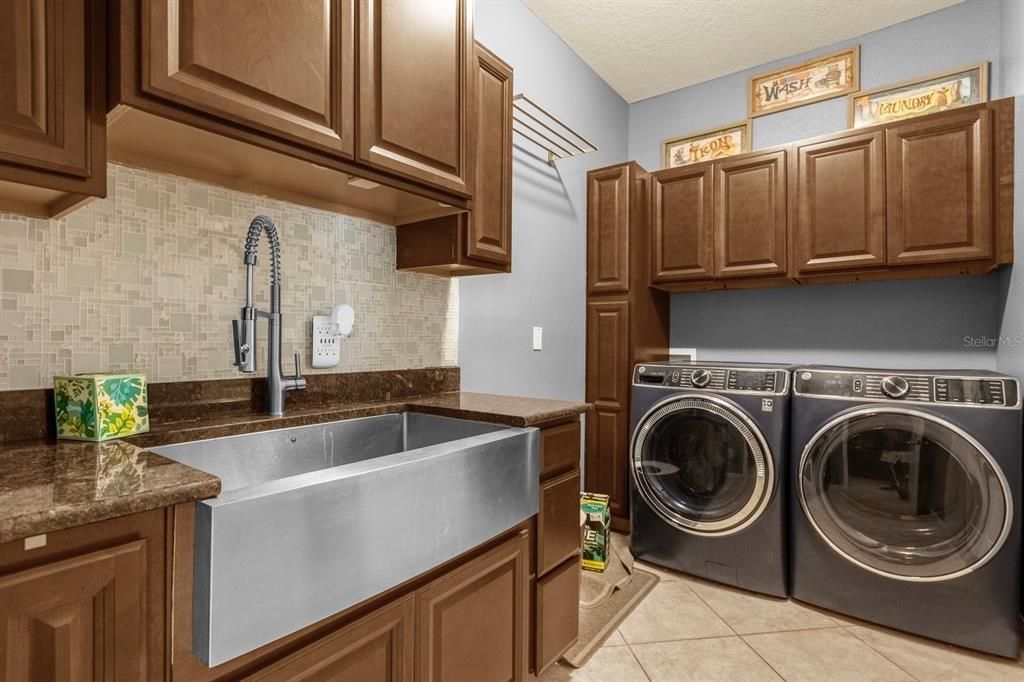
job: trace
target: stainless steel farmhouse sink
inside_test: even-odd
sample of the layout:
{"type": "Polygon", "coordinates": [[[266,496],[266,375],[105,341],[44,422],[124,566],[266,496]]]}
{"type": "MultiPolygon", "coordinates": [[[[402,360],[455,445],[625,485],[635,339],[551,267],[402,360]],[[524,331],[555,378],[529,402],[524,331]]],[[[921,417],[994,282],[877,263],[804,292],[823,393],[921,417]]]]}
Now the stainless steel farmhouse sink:
{"type": "Polygon", "coordinates": [[[539,431],[415,413],[400,413],[152,448],[161,455],[221,477],[222,495],[197,503],[194,591],[194,654],[212,667],[318,621],[414,577],[522,522],[538,512],[539,464],[539,431]]]}

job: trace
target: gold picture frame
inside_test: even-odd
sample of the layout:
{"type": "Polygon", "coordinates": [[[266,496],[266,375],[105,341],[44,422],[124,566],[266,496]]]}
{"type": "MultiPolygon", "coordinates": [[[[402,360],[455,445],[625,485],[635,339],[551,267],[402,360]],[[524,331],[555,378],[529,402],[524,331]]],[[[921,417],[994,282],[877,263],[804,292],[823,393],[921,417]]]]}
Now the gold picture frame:
{"type": "Polygon", "coordinates": [[[750,151],[751,147],[751,121],[747,119],[740,122],[708,129],[662,141],[662,167],[667,169],[719,158],[723,158],[750,151]],[[681,156],[677,153],[687,145],[690,145],[681,156]]]}
{"type": "Polygon", "coordinates": [[[860,49],[858,45],[792,65],[753,76],[748,80],[748,117],[753,118],[857,92],[859,88],[860,49]]]}
{"type": "Polygon", "coordinates": [[[882,123],[908,119],[918,116],[988,102],[989,86],[989,62],[983,62],[895,83],[865,91],[848,95],[848,127],[859,128],[882,123]],[[969,86],[965,95],[963,87],[965,83],[969,86]]]}

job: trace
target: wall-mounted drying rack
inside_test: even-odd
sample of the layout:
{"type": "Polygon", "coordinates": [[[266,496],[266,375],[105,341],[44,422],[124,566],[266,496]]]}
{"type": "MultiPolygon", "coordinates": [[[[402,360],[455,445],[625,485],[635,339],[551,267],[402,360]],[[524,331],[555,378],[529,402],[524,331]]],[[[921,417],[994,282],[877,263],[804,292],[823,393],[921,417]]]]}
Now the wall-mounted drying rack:
{"type": "Polygon", "coordinates": [[[520,93],[513,96],[513,132],[519,135],[547,152],[549,165],[554,166],[554,161],[599,150],[595,145],[524,94],[520,93]]]}

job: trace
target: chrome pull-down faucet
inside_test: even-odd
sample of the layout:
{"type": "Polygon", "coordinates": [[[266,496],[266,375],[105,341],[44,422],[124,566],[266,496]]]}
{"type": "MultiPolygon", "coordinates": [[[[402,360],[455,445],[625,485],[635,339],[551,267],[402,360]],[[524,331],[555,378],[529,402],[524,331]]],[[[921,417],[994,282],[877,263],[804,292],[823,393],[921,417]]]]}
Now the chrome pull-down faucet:
{"type": "Polygon", "coordinates": [[[274,222],[264,216],[256,216],[251,222],[245,242],[244,259],[246,270],[246,296],[245,305],[241,310],[241,318],[232,322],[236,365],[243,374],[256,372],[256,323],[259,318],[267,319],[269,327],[267,379],[267,413],[272,416],[282,416],[284,412],[284,396],[287,391],[306,389],[306,381],[301,375],[299,353],[295,353],[295,376],[284,375],[281,364],[282,335],[280,242],[274,222]],[[266,232],[271,256],[270,313],[254,308],[254,272],[256,261],[256,252],[260,234],[266,232]]]}

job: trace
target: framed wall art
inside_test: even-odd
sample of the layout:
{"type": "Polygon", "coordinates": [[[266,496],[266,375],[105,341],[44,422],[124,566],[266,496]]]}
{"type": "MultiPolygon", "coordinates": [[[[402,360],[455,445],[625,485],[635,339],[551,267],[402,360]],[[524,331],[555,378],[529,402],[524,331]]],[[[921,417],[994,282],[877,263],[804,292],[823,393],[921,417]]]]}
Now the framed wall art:
{"type": "Polygon", "coordinates": [[[663,168],[671,168],[714,159],[736,155],[750,150],[750,127],[749,120],[721,127],[702,131],[663,141],[662,146],[663,168]]]}
{"type": "Polygon", "coordinates": [[[923,78],[894,84],[849,96],[849,127],[856,128],[894,121],[986,102],[988,98],[988,62],[932,75],[923,78]]]}
{"type": "Polygon", "coordinates": [[[752,77],[749,82],[749,117],[755,117],[856,92],[859,88],[859,45],[808,61],[752,77]]]}

